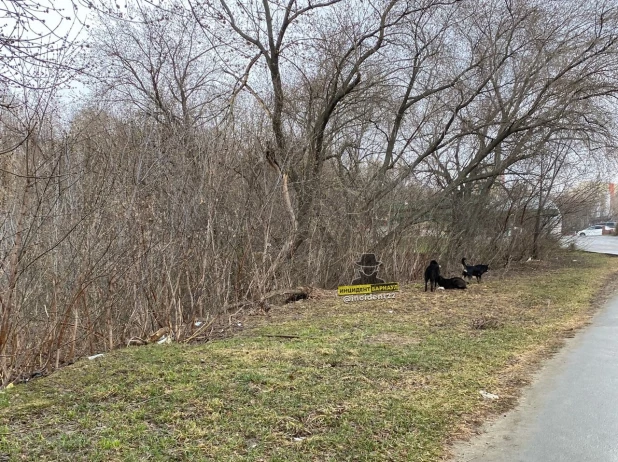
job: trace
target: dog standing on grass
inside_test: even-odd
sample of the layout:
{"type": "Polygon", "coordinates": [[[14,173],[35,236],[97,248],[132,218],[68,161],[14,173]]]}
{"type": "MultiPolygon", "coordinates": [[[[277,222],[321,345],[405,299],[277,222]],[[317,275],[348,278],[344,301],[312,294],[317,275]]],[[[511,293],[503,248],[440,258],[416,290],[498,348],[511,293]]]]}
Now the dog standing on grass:
{"type": "Polygon", "coordinates": [[[475,276],[477,283],[481,283],[482,275],[489,270],[489,266],[484,264],[470,265],[466,265],[466,258],[462,258],[461,262],[464,269],[463,272],[463,277],[467,278],[469,282],[475,276]]]}
{"type": "Polygon", "coordinates": [[[430,265],[426,268],[424,276],[425,278],[425,291],[427,291],[427,283],[430,282],[430,291],[434,291],[436,289],[437,285],[438,278],[440,277],[440,266],[437,261],[431,260],[430,265]]]}

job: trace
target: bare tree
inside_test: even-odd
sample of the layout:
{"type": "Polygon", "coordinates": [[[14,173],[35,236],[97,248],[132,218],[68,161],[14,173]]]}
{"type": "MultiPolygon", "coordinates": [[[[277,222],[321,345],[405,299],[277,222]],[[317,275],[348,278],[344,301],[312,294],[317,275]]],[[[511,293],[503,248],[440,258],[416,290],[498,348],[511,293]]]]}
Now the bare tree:
{"type": "Polygon", "coordinates": [[[3,92],[8,88],[13,87],[41,88],[40,76],[44,72],[57,72],[59,68],[67,69],[75,69],[74,63],[69,63],[66,56],[75,52],[74,39],[75,29],[81,26],[76,17],[77,6],[73,4],[73,9],[69,11],[57,6],[52,1],[4,0],[0,2],[0,19],[2,23],[2,29],[0,33],[0,82],[3,92]]]}
{"type": "Polygon", "coordinates": [[[284,244],[268,272],[275,271],[283,261],[292,257],[309,236],[317,214],[316,203],[324,194],[325,165],[331,159],[341,156],[348,145],[342,142],[339,152],[332,150],[337,131],[345,130],[347,115],[352,107],[360,103],[359,97],[375,85],[372,75],[376,63],[371,61],[388,42],[391,32],[408,17],[443,2],[414,3],[398,1],[358,3],[352,11],[347,2],[335,0],[313,3],[263,1],[241,8],[221,0],[217,6],[191,3],[194,14],[206,31],[215,20],[219,25],[217,32],[228,31],[223,41],[246,62],[243,73],[237,74],[238,90],[246,90],[259,101],[270,121],[271,134],[262,141],[264,156],[281,180],[282,197],[290,219],[289,233],[284,244]],[[248,54],[242,43],[246,43],[253,51],[248,54]],[[326,20],[327,16],[338,20],[326,20]]]}
{"type": "Polygon", "coordinates": [[[149,6],[138,4],[128,10],[131,19],[99,14],[99,26],[92,35],[92,61],[97,63],[94,75],[99,95],[114,104],[136,110],[173,130],[195,128],[211,122],[222,114],[221,95],[229,89],[225,79],[219,70],[219,58],[214,47],[203,34],[191,16],[181,10],[172,15],[163,13],[149,6]]]}
{"type": "Polygon", "coordinates": [[[179,340],[196,338],[195,321],[209,323],[218,312],[254,306],[266,309],[267,298],[304,283],[329,287],[352,280],[353,260],[363,251],[381,252],[380,258],[392,263],[385,277],[413,279],[429,257],[459,264],[460,257],[489,256],[503,262],[529,255],[543,255],[548,229],[545,211],[577,202],[568,179],[585,174],[588,166],[613,157],[614,121],[608,115],[616,93],[616,11],[602,2],[584,6],[532,0],[470,2],[429,0],[355,1],[351,0],[227,2],[134,1],[125,8],[106,1],[87,3],[100,15],[91,39],[91,101],[70,123],[62,127],[48,114],[54,99],[29,97],[2,113],[0,149],[11,154],[0,159],[0,171],[7,187],[0,193],[3,267],[0,289],[0,352],[3,382],[30,369],[56,367],[81,354],[117,348],[162,327],[179,340]]]}
{"type": "MultiPolygon", "coordinates": [[[[557,13],[552,6],[547,7],[533,2],[521,3],[508,10],[492,8],[492,2],[486,2],[487,14],[467,15],[467,21],[461,23],[469,44],[467,55],[484,57],[482,70],[467,82],[461,79],[456,87],[461,96],[452,95],[452,108],[421,153],[415,157],[412,166],[421,166],[426,158],[431,171],[444,179],[437,202],[463,187],[478,189],[478,182],[485,183],[479,191],[488,191],[496,180],[512,166],[538,154],[532,145],[561,133],[570,133],[571,137],[591,138],[609,135],[602,119],[596,117],[606,99],[616,93],[616,86],[604,76],[615,72],[616,64],[613,51],[617,43],[616,29],[606,21],[616,21],[614,9],[591,10],[583,7],[557,13]]],[[[418,214],[402,222],[381,244],[387,243],[423,216],[418,214]]],[[[422,129],[414,127],[414,134],[422,133],[422,129]]],[[[408,175],[414,170],[408,167],[404,173],[408,175]]],[[[439,114],[448,113],[446,106],[439,114]]]]}

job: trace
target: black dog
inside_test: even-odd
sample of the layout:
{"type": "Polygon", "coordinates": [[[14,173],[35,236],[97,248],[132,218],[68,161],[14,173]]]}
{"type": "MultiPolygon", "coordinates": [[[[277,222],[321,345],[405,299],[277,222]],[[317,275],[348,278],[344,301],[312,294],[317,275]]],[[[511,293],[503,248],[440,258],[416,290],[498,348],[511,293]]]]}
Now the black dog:
{"type": "Polygon", "coordinates": [[[448,278],[443,278],[442,276],[438,276],[437,280],[437,284],[445,289],[466,289],[467,285],[464,279],[458,277],[448,278]]]}
{"type": "Polygon", "coordinates": [[[425,271],[425,291],[427,291],[427,283],[430,282],[430,291],[434,291],[436,287],[437,281],[440,276],[440,265],[433,259],[428,266],[425,271]]]}
{"type": "Polygon", "coordinates": [[[476,277],[477,283],[480,283],[483,274],[489,270],[489,266],[481,264],[472,266],[466,264],[466,258],[462,258],[462,264],[464,268],[463,275],[465,277],[470,281],[472,277],[476,277]]]}

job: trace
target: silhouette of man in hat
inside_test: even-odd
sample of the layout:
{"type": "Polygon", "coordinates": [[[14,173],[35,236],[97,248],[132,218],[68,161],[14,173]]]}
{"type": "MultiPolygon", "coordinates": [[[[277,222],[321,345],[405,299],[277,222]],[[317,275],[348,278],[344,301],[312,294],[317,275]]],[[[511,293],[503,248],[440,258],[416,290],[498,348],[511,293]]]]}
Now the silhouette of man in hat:
{"type": "Polygon", "coordinates": [[[354,263],[359,267],[359,277],[352,281],[352,285],[369,284],[375,284],[384,283],[384,280],[377,277],[378,269],[382,262],[378,261],[373,253],[369,253],[367,254],[362,254],[359,262],[354,263]]]}

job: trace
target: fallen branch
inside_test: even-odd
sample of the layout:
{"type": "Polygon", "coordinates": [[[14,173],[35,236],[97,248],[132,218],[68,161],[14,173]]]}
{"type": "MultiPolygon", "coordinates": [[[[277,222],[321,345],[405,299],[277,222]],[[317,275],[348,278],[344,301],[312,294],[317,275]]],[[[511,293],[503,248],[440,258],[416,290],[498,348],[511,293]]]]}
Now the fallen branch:
{"type": "Polygon", "coordinates": [[[300,336],[296,335],[265,335],[266,337],[277,338],[283,338],[290,339],[301,338],[300,336]]]}
{"type": "Polygon", "coordinates": [[[197,329],[195,333],[194,333],[189,337],[183,340],[183,343],[187,343],[195,338],[201,334],[208,328],[213,325],[213,323],[219,318],[215,317],[207,324],[204,324],[197,329]]]}
{"type": "Polygon", "coordinates": [[[169,335],[170,331],[170,327],[162,327],[154,333],[150,335],[148,339],[144,339],[140,337],[134,337],[130,339],[127,343],[127,347],[130,346],[140,346],[156,342],[166,335],[169,335]]]}
{"type": "Polygon", "coordinates": [[[298,296],[305,295],[303,296],[308,296],[311,291],[311,287],[296,287],[298,288],[293,288],[279,289],[271,291],[262,296],[260,300],[261,303],[269,299],[279,295],[298,296]]]}
{"type": "Polygon", "coordinates": [[[145,340],[139,337],[132,337],[127,343],[127,347],[130,346],[134,345],[135,346],[139,346],[146,345],[148,342],[145,340]]]}

